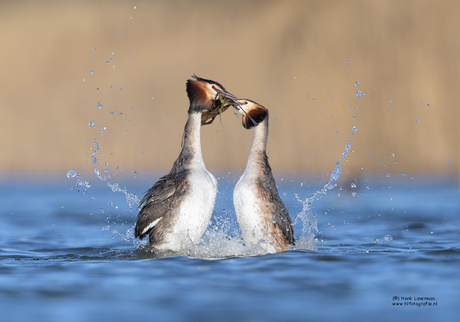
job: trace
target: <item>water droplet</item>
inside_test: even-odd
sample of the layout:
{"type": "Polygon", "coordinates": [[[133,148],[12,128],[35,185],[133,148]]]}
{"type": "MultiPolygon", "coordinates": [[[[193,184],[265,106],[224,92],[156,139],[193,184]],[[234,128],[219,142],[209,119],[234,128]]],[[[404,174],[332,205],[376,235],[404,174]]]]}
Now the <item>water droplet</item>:
{"type": "Polygon", "coordinates": [[[106,64],[109,64],[109,61],[107,61],[106,64]]]}
{"type": "Polygon", "coordinates": [[[390,178],[391,174],[392,173],[389,173],[385,176],[388,178],[390,178]]]}
{"type": "Polygon", "coordinates": [[[450,165],[452,161],[450,160],[451,161],[447,162],[447,165],[450,165]]]}
{"type": "Polygon", "coordinates": [[[351,147],[351,145],[349,142],[346,146],[347,150],[351,147]]]}
{"type": "Polygon", "coordinates": [[[134,174],[136,177],[138,175],[138,171],[135,171],[134,174]]]}
{"type": "Polygon", "coordinates": [[[415,180],[415,178],[413,177],[411,177],[411,180],[415,180]]]}
{"type": "Polygon", "coordinates": [[[352,130],[356,132],[358,130],[357,126],[353,126],[352,130]]]}
{"type": "Polygon", "coordinates": [[[359,82],[355,82],[355,85],[358,86],[361,84],[359,82]]]}
{"type": "Polygon", "coordinates": [[[60,208],[64,208],[64,205],[60,205],[60,208]]]}
{"type": "Polygon", "coordinates": [[[356,119],[357,117],[358,116],[353,116],[353,119],[356,119]]]}
{"type": "Polygon", "coordinates": [[[356,110],[358,110],[358,107],[353,108],[356,110]]]}
{"type": "Polygon", "coordinates": [[[336,226],[332,226],[332,229],[335,230],[336,230],[336,226]]]}
{"type": "Polygon", "coordinates": [[[136,6],[134,6],[134,9],[136,9],[136,6]]]}
{"type": "Polygon", "coordinates": [[[347,60],[346,59],[346,64],[349,65],[349,61],[347,60]]]}
{"type": "Polygon", "coordinates": [[[92,70],[91,69],[90,74],[94,74],[94,71],[92,70]]]}
{"type": "Polygon", "coordinates": [[[402,172],[402,175],[405,176],[406,176],[405,172],[402,172]]]}
{"type": "Polygon", "coordinates": [[[377,244],[378,244],[378,239],[376,238],[374,238],[374,243],[377,244]]]}
{"type": "Polygon", "coordinates": [[[93,51],[97,50],[95,49],[97,48],[93,48],[93,51]]]}
{"type": "Polygon", "coordinates": [[[99,88],[96,88],[96,91],[99,92],[100,91],[99,88]]]}
{"type": "Polygon", "coordinates": [[[356,184],[355,183],[351,183],[351,188],[356,188],[356,184]]]}
{"type": "Polygon", "coordinates": [[[356,97],[359,98],[361,97],[362,93],[359,89],[356,93],[356,97]]]}
{"type": "Polygon", "coordinates": [[[103,106],[99,101],[97,105],[100,110],[101,108],[102,110],[103,106]]]}
{"type": "Polygon", "coordinates": [[[427,107],[430,107],[430,104],[427,104],[427,107]]]}
{"type": "Polygon", "coordinates": [[[114,55],[114,52],[112,50],[111,54],[114,55]]]}
{"type": "Polygon", "coordinates": [[[90,188],[91,186],[92,185],[88,182],[84,180],[82,180],[78,178],[76,182],[76,186],[78,187],[82,186],[86,188],[90,188]]]}
{"type": "Polygon", "coordinates": [[[70,178],[72,178],[76,176],[76,171],[74,170],[69,170],[67,173],[67,177],[70,178]]]}
{"type": "Polygon", "coordinates": [[[96,128],[95,123],[93,119],[91,122],[90,120],[89,126],[95,128],[95,126],[96,128]]]}
{"type": "Polygon", "coordinates": [[[352,197],[356,197],[357,193],[356,192],[352,192],[351,196],[352,194],[352,197]]]}
{"type": "Polygon", "coordinates": [[[105,231],[110,229],[110,225],[109,225],[102,227],[102,231],[105,231]]]}
{"type": "Polygon", "coordinates": [[[391,235],[387,235],[384,237],[385,241],[389,241],[393,240],[393,237],[391,235]]]}

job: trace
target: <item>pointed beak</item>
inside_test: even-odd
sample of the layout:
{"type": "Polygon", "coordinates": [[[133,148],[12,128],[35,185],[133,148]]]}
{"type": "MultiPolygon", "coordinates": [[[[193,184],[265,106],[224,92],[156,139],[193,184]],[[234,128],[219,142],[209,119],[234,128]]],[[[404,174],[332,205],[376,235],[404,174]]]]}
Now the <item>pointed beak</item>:
{"type": "Polygon", "coordinates": [[[226,99],[230,101],[232,105],[236,106],[235,107],[235,108],[239,108],[240,105],[238,101],[238,98],[232,94],[226,91],[220,89],[216,87],[216,88],[213,89],[217,92],[216,99],[218,99],[219,93],[221,97],[226,99]]]}
{"type": "Polygon", "coordinates": [[[230,101],[230,105],[231,105],[240,113],[247,116],[252,122],[256,127],[257,125],[257,124],[254,119],[250,116],[249,116],[247,112],[242,108],[238,98],[232,94],[218,88],[213,89],[218,93],[216,97],[220,95],[222,97],[230,101]]]}
{"type": "Polygon", "coordinates": [[[206,125],[211,124],[217,115],[221,115],[224,112],[231,106],[239,110],[239,105],[238,98],[232,94],[213,85],[213,90],[217,92],[214,98],[214,100],[219,102],[221,104],[217,104],[209,110],[207,111],[203,111],[202,116],[202,125],[206,125]]]}

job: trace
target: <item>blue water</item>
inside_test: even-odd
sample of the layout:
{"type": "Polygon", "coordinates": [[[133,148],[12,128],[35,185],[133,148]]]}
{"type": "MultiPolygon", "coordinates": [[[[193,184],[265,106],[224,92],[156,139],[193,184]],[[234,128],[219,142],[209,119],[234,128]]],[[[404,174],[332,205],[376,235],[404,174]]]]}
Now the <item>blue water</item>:
{"type": "MultiPolygon", "coordinates": [[[[337,180],[338,185],[323,198],[313,202],[312,214],[316,214],[318,231],[314,230],[316,242],[303,244],[309,249],[293,249],[283,253],[252,256],[240,241],[231,201],[232,190],[237,178],[223,176],[219,181],[219,191],[212,225],[194,254],[157,257],[132,238],[132,229],[137,212],[129,207],[124,192],[115,192],[95,176],[86,178],[92,187],[76,186],[76,178],[67,179],[64,174],[64,180],[0,180],[2,205],[0,214],[0,321],[134,321],[140,319],[181,321],[305,321],[309,320],[372,321],[407,320],[416,321],[456,321],[460,315],[460,195],[457,183],[438,179],[403,180],[384,177],[379,180],[337,180]],[[429,298],[416,301],[416,296],[429,298]],[[409,297],[413,300],[404,301],[401,297],[409,297]],[[415,306],[424,302],[428,306],[415,306]]],[[[296,181],[278,179],[280,194],[294,219],[304,206],[294,197],[297,192],[302,200],[321,189],[328,180],[296,181]]],[[[127,191],[141,196],[159,176],[152,175],[147,180],[138,178],[119,183],[127,191]]],[[[298,219],[295,236],[300,237],[303,222],[298,219]]],[[[113,184],[117,178],[113,177],[108,180],[113,184]]]]}

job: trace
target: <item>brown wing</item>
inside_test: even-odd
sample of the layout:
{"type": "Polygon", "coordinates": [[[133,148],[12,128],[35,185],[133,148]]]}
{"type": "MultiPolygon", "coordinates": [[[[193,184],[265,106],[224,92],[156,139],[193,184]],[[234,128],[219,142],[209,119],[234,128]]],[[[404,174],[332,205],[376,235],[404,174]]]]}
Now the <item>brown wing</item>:
{"type": "Polygon", "coordinates": [[[175,207],[177,199],[185,192],[184,185],[187,183],[185,179],[188,171],[185,170],[177,173],[170,173],[167,175],[160,178],[147,192],[139,204],[140,209],[135,228],[135,237],[140,237],[141,239],[148,235],[152,236],[152,232],[162,234],[161,229],[165,229],[167,223],[171,223],[172,211],[175,207]],[[156,225],[147,229],[150,225],[159,219],[156,225]]]}
{"type": "Polygon", "coordinates": [[[280,197],[269,165],[267,156],[265,154],[265,160],[263,168],[263,173],[259,179],[259,186],[260,188],[259,193],[261,198],[266,201],[266,213],[271,214],[272,216],[269,221],[269,229],[271,233],[275,235],[278,243],[284,249],[290,244],[294,245],[295,243],[293,225],[288,211],[280,197]]]}

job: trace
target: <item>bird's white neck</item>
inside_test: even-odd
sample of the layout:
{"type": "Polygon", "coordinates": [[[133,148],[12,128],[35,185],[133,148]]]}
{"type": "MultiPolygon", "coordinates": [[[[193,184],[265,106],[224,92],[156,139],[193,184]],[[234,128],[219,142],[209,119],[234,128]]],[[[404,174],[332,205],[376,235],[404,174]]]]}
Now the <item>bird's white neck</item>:
{"type": "Polygon", "coordinates": [[[258,125],[254,127],[254,133],[248,160],[247,168],[255,167],[259,162],[263,161],[266,154],[266,149],[268,138],[268,115],[267,118],[258,125]]]}
{"type": "Polygon", "coordinates": [[[201,130],[201,113],[197,112],[192,112],[188,114],[188,119],[184,129],[184,133],[183,140],[181,156],[183,156],[185,161],[188,165],[192,167],[197,166],[204,166],[204,161],[202,155],[200,134],[201,130]]]}

